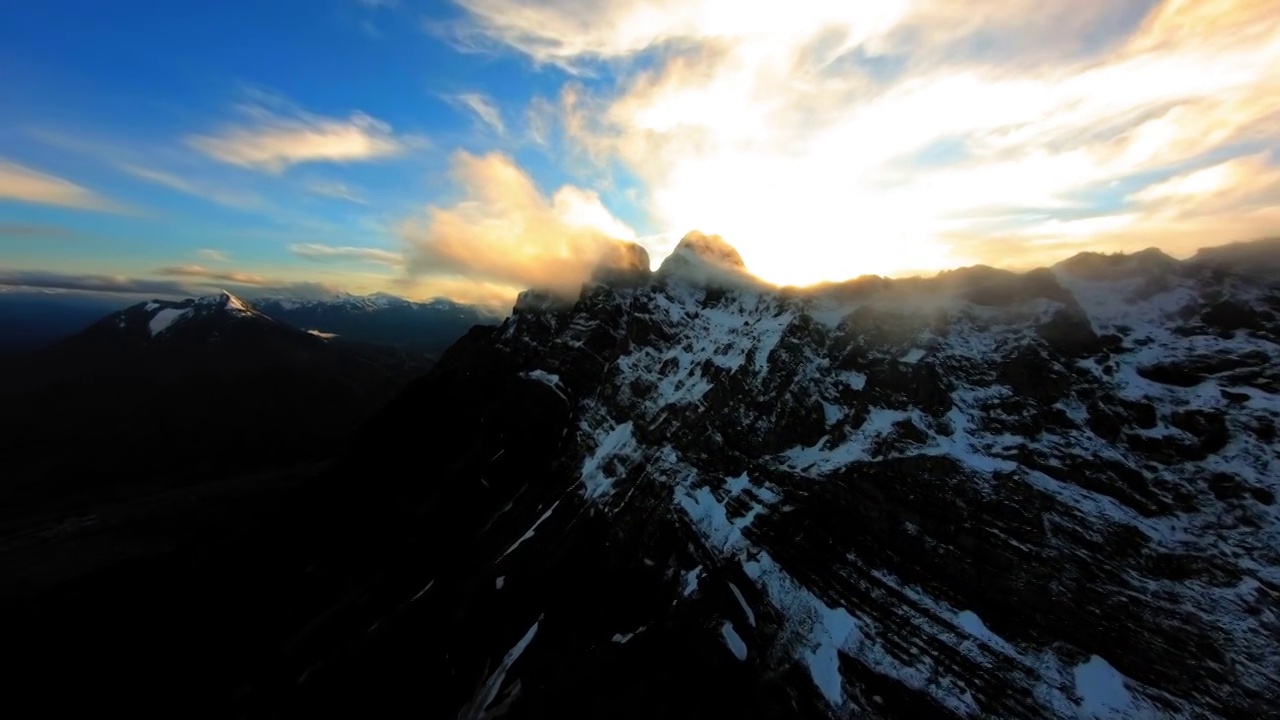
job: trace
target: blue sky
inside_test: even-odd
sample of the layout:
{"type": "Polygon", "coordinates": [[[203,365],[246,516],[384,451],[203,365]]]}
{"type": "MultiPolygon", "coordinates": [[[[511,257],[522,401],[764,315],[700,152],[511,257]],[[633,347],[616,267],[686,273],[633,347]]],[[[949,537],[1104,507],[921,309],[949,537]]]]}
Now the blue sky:
{"type": "Polygon", "coordinates": [[[1116,251],[1159,245],[1174,253],[1276,232],[1280,98],[1277,14],[1253,2],[1182,3],[1139,0],[1116,3],[1006,0],[977,11],[954,0],[903,0],[867,10],[821,0],[748,7],[719,0],[518,3],[514,0],[291,0],[202,3],[47,0],[0,6],[0,286],[184,293],[225,286],[248,294],[380,291],[501,303],[529,284],[574,286],[610,241],[638,241],[658,260],[689,229],[722,233],[766,280],[800,284],[867,273],[906,274],[976,263],[1028,268],[1088,249],[1116,251]]]}

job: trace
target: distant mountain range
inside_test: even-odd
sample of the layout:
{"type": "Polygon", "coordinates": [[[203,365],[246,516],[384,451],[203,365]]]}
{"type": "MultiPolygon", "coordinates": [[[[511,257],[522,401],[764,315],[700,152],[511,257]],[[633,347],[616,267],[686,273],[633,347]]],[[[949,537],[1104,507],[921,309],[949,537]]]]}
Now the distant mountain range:
{"type": "MultiPolygon", "coordinates": [[[[414,348],[438,354],[473,325],[501,320],[492,310],[440,299],[418,302],[383,293],[361,296],[342,293],[328,298],[308,299],[277,296],[248,299],[256,311],[297,328],[341,337],[348,340],[414,348]]],[[[105,315],[120,309],[123,304],[120,298],[74,293],[60,293],[11,290],[0,293],[0,353],[20,352],[45,347],[79,332],[105,315]]]]}
{"type": "Polygon", "coordinates": [[[384,292],[365,296],[343,294],[323,300],[305,300],[275,297],[261,298],[253,301],[254,307],[267,316],[303,329],[329,334],[349,340],[416,348],[435,353],[441,352],[474,325],[501,320],[486,310],[441,299],[417,303],[384,292]]]}
{"type": "Polygon", "coordinates": [[[58,501],[83,493],[120,492],[121,484],[154,482],[180,485],[264,466],[330,457],[362,421],[409,380],[430,368],[436,353],[482,316],[452,303],[420,304],[384,296],[304,303],[278,299],[256,304],[223,292],[214,296],[175,301],[151,300],[108,314],[74,335],[41,349],[7,358],[0,368],[0,398],[8,409],[0,423],[11,478],[0,491],[13,500],[49,498],[55,488],[58,501]],[[385,342],[360,342],[360,338],[379,338],[385,342]],[[297,327],[286,317],[303,318],[297,327]]]}

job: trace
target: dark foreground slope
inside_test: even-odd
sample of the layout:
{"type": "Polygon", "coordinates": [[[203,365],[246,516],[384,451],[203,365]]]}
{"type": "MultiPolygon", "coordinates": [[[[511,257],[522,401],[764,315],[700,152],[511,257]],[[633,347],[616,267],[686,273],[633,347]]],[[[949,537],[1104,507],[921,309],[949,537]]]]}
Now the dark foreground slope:
{"type": "Polygon", "coordinates": [[[42,503],[78,495],[109,497],[127,484],[172,487],[281,464],[333,457],[358,426],[409,380],[429,368],[430,358],[422,352],[325,339],[268,318],[233,296],[225,295],[175,302],[153,301],[108,315],[81,332],[45,350],[8,359],[0,370],[0,399],[6,408],[0,419],[0,447],[9,465],[0,492],[6,508],[0,519],[42,503]]]}
{"type": "MultiPolygon", "coordinates": [[[[475,328],[373,420],[338,467],[251,504],[238,531],[180,544],[163,556],[0,606],[30,675],[93,691],[102,705],[253,716],[578,717],[1194,717],[1253,718],[1279,715],[1280,459],[1275,447],[1280,404],[1280,291],[1264,282],[1159,256],[1090,257],[1024,276],[975,267],[923,282],[864,280],[802,294],[756,288],[735,269],[734,254],[702,238],[656,275],[615,273],[570,305],[531,292],[500,328],[475,328]]],[[[85,695],[58,694],[50,702],[72,704],[85,695]]]]}

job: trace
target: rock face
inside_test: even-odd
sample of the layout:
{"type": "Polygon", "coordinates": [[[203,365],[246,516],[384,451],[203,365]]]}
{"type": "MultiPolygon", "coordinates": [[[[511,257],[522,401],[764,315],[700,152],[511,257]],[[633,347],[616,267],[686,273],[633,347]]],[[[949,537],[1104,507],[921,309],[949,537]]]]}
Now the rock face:
{"type": "Polygon", "coordinates": [[[529,293],[500,328],[476,328],[378,418],[332,482],[352,493],[342,512],[375,517],[401,562],[394,587],[348,611],[361,630],[324,653],[294,655],[299,680],[253,691],[311,710],[409,696],[427,717],[464,717],[1251,718],[1280,716],[1280,462],[1275,429],[1280,410],[1278,288],[1155,256],[1092,256],[1024,276],[983,269],[926,280],[860,282],[809,292],[699,286],[686,271],[711,255],[720,268],[742,268],[716,241],[690,236],[649,285],[589,285],[575,304],[554,303],[529,293]],[[1224,304],[1255,309],[1247,323],[1223,323],[1224,304]]]}

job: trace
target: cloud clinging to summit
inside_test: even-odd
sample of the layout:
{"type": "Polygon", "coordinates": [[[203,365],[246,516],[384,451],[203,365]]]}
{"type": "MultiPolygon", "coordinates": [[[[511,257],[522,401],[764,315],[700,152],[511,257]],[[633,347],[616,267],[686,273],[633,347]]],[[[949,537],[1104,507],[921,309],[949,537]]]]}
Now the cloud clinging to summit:
{"type": "Polygon", "coordinates": [[[1158,239],[1174,253],[1280,228],[1279,200],[1271,187],[1277,156],[1257,154],[1280,143],[1280,4],[1273,0],[1125,0],[1115,3],[1017,0],[976,5],[958,0],[902,0],[880,3],[804,0],[781,4],[718,1],[615,0],[586,4],[564,0],[533,4],[507,0],[463,0],[475,33],[532,59],[582,73],[627,67],[615,90],[568,86],[561,97],[560,121],[572,140],[603,167],[617,160],[642,180],[650,214],[664,232],[702,227],[721,233],[740,248],[749,265],[777,282],[804,283],[870,272],[893,274],[975,263],[1026,265],[1048,262],[1083,249],[1138,249],[1158,239]],[[1230,188],[1191,181],[1192,194],[1142,194],[1143,186],[1172,181],[1250,156],[1218,174],[1230,178],[1230,188]],[[1256,200],[1243,203],[1218,202],[1223,192],[1256,200]]]}

